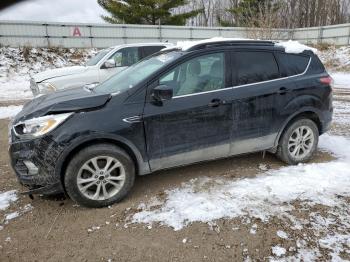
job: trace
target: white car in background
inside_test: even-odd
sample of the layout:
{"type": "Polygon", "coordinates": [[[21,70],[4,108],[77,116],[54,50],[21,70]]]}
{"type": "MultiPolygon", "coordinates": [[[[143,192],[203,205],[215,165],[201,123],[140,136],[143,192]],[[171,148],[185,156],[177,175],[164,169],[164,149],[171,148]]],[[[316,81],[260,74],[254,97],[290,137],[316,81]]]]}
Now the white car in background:
{"type": "Polygon", "coordinates": [[[141,44],[129,44],[121,45],[101,50],[83,66],[74,66],[48,70],[37,74],[31,77],[30,82],[30,87],[34,96],[41,94],[45,94],[60,90],[84,86],[88,85],[93,86],[104,81],[104,80],[128,67],[142,59],[165,48],[173,46],[171,43],[143,43],[141,44]]]}

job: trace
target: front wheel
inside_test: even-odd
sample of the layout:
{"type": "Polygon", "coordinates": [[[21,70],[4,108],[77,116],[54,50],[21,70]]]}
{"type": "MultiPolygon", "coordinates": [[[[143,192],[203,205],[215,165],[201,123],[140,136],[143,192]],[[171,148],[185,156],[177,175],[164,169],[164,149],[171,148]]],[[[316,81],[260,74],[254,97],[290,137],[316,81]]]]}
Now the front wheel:
{"type": "Polygon", "coordinates": [[[72,159],[69,164],[66,171],[64,182],[67,193],[72,200],[84,206],[91,207],[104,207],[118,202],[125,197],[133,185],[135,176],[135,170],[133,162],[127,153],[121,149],[111,144],[98,144],[86,148],[82,150],[76,155],[72,159]]]}
{"type": "Polygon", "coordinates": [[[295,164],[308,162],[312,157],[317,148],[318,143],[319,135],[318,129],[316,125],[311,119],[299,119],[287,127],[287,128],[282,135],[278,148],[277,155],[281,160],[288,164],[296,165],[295,164]]]}

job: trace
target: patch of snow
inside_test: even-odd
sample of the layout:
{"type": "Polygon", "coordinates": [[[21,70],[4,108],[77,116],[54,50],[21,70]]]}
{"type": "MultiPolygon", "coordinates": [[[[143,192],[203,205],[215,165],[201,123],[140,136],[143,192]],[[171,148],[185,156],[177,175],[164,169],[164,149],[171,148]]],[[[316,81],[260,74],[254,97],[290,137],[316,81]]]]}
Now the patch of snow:
{"type": "Polygon", "coordinates": [[[5,220],[11,220],[15,218],[19,217],[19,215],[20,215],[18,211],[15,211],[15,212],[7,214],[5,217],[5,220]]]}
{"type": "Polygon", "coordinates": [[[0,47],[0,101],[15,100],[25,100],[30,99],[33,97],[29,87],[30,87],[29,81],[31,76],[39,72],[42,72],[46,70],[68,66],[79,65],[83,65],[89,57],[93,56],[98,51],[95,49],[77,49],[73,48],[67,49],[33,48],[20,48],[0,47]]]}
{"type": "Polygon", "coordinates": [[[4,210],[9,207],[10,203],[15,202],[18,198],[16,192],[16,190],[13,190],[9,191],[0,193],[0,210],[4,210]]]}
{"type": "Polygon", "coordinates": [[[334,111],[333,117],[333,121],[334,123],[347,126],[350,125],[350,103],[348,102],[337,101],[333,101],[334,111]]]}
{"type": "Polygon", "coordinates": [[[275,256],[280,257],[286,254],[286,249],[282,247],[278,246],[274,246],[273,248],[272,246],[272,252],[275,256]]]}
{"type": "Polygon", "coordinates": [[[340,47],[332,46],[324,50],[320,51],[318,54],[323,63],[324,63],[329,71],[335,72],[348,71],[350,68],[350,46],[344,46],[340,47]]]}
{"type": "MultiPolygon", "coordinates": [[[[162,205],[150,207],[145,203],[139,212],[135,213],[131,218],[131,222],[149,224],[156,223],[169,226],[175,230],[179,230],[194,222],[203,222],[213,225],[217,219],[241,218],[242,224],[254,218],[259,218],[265,223],[269,222],[270,218],[275,217],[286,223],[291,230],[301,230],[306,227],[312,230],[311,236],[306,231],[300,239],[296,239],[297,243],[296,253],[285,260],[296,260],[313,261],[321,257],[319,246],[329,249],[329,253],[335,262],[340,254],[346,252],[350,253],[349,232],[350,224],[348,217],[350,209],[345,197],[350,197],[350,139],[344,137],[324,134],[320,139],[319,147],[323,150],[331,153],[338,159],[325,163],[319,163],[301,164],[268,171],[254,178],[238,179],[234,180],[206,178],[193,179],[178,188],[166,191],[167,196],[162,205]],[[311,213],[309,218],[299,218],[292,215],[295,208],[293,204],[297,200],[306,212],[318,204],[325,206],[330,210],[323,215],[311,213]],[[312,242],[318,248],[310,248],[308,241],[312,242]]],[[[276,235],[283,239],[288,239],[288,233],[279,230],[276,235]]],[[[285,249],[275,247],[275,255],[286,253],[285,249]]],[[[252,225],[251,233],[257,232],[252,225]]]]}
{"type": "Polygon", "coordinates": [[[332,207],[340,202],[336,195],[350,195],[350,161],[345,161],[350,159],[350,140],[342,137],[325,135],[320,138],[320,147],[333,153],[341,159],[329,163],[309,164],[301,164],[297,166],[292,166],[270,171],[256,178],[233,180],[202,178],[191,180],[182,187],[167,191],[167,198],[161,207],[152,210],[147,208],[135,214],[132,219],[135,223],[146,223],[158,222],[178,230],[193,222],[207,222],[223,218],[233,218],[247,215],[266,221],[272,216],[278,216],[294,209],[289,203],[296,200],[306,201],[310,204],[320,204],[332,207]],[[199,192],[198,188],[208,188],[199,192]]]}
{"type": "Polygon", "coordinates": [[[3,101],[12,100],[10,101],[29,99],[33,98],[32,91],[31,93],[29,81],[29,76],[14,75],[11,77],[0,77],[0,101],[3,101]]]}
{"type": "Polygon", "coordinates": [[[288,239],[288,234],[285,232],[281,230],[278,230],[276,234],[277,234],[277,236],[283,239],[288,239]]]}
{"type": "Polygon", "coordinates": [[[334,81],[334,87],[337,88],[343,88],[350,89],[350,73],[346,73],[338,72],[336,73],[332,73],[330,74],[334,81]]]}
{"type": "Polygon", "coordinates": [[[315,48],[313,48],[300,43],[301,42],[296,41],[288,40],[290,41],[283,42],[279,42],[274,45],[281,47],[283,47],[284,48],[286,53],[297,54],[303,53],[303,52],[308,50],[311,51],[316,54],[319,51],[315,48]]]}
{"type": "Polygon", "coordinates": [[[349,234],[334,234],[330,235],[330,234],[326,236],[326,237],[319,240],[320,246],[323,248],[331,250],[332,261],[342,261],[344,260],[340,257],[340,253],[342,253],[345,251],[344,247],[346,247],[350,248],[350,239],[349,234]]]}
{"type": "MultiPolygon", "coordinates": [[[[329,152],[339,158],[339,160],[323,164],[328,164],[332,165],[337,163],[340,164],[342,163],[347,164],[350,166],[350,139],[342,136],[337,136],[325,134],[320,137],[319,144],[320,149],[329,152]],[[342,161],[338,161],[340,160],[344,160],[342,161]]],[[[337,170],[338,169],[334,170],[340,175],[341,169],[337,170]]],[[[350,182],[350,180],[346,180],[343,182],[350,182]]],[[[341,192],[341,186],[338,191],[341,192]]]]}
{"type": "Polygon", "coordinates": [[[22,110],[22,106],[15,106],[11,105],[11,106],[4,107],[0,107],[0,119],[12,118],[22,110]]]}
{"type": "Polygon", "coordinates": [[[263,171],[267,171],[269,169],[267,165],[265,164],[260,164],[259,163],[258,168],[263,171]]]}
{"type": "Polygon", "coordinates": [[[257,226],[258,228],[257,224],[253,224],[250,230],[250,234],[254,234],[252,235],[256,234],[257,230],[257,226]]]}

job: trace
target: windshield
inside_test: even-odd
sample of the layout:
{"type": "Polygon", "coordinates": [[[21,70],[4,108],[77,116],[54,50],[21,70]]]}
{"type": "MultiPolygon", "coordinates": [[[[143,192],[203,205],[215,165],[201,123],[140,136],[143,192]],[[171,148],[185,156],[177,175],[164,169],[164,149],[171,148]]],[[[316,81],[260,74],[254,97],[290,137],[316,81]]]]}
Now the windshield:
{"type": "Polygon", "coordinates": [[[109,53],[112,49],[108,48],[110,49],[104,49],[99,52],[94,56],[87,61],[85,65],[88,66],[93,66],[97,64],[105,55],[109,53]]]}
{"type": "Polygon", "coordinates": [[[98,93],[112,93],[121,92],[128,89],[133,87],[148,77],[159,69],[173,61],[182,54],[179,52],[171,52],[167,53],[163,53],[151,56],[142,60],[138,63],[137,63],[118,73],[99,85],[95,87],[94,91],[98,93]]]}

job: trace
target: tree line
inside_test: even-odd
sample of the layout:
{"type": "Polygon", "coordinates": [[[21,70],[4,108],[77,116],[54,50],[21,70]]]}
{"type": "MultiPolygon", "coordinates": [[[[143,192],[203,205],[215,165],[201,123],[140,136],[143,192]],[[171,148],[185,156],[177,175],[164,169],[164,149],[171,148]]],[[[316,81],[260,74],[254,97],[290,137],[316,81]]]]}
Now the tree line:
{"type": "Polygon", "coordinates": [[[319,26],[323,26],[350,22],[350,0],[96,0],[109,14],[108,16],[102,16],[104,20],[110,23],[141,24],[146,24],[206,26],[226,26],[282,28],[295,28],[319,26]]]}

